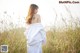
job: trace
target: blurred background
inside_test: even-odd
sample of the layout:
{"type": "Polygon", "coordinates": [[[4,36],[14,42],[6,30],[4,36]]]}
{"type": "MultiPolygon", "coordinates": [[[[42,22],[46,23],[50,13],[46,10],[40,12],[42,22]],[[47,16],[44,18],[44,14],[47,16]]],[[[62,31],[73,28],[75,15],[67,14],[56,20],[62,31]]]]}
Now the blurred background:
{"type": "MultiPolygon", "coordinates": [[[[75,4],[66,3],[62,4],[58,2],[61,1],[68,1],[66,0],[0,0],[0,45],[6,44],[9,45],[9,53],[25,53],[27,52],[26,45],[26,39],[24,34],[24,30],[25,32],[27,25],[26,27],[25,19],[27,15],[30,4],[32,4],[33,3],[38,5],[39,7],[38,14],[40,14],[41,18],[41,22],[45,28],[47,35],[47,43],[44,47],[43,45],[43,52],[46,53],[80,53],[80,3],[74,3],[75,4]]],[[[77,2],[76,1],[76,0],[68,0],[72,2],[73,1],[77,2]]],[[[78,1],[80,2],[80,0],[77,0],[78,1]]]]}

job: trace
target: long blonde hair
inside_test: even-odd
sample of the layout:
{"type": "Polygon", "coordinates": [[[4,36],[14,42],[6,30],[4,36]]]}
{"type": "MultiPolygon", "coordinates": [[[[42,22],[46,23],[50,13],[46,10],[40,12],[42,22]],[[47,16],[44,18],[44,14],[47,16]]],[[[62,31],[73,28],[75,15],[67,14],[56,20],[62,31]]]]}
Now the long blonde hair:
{"type": "Polygon", "coordinates": [[[35,4],[31,4],[29,8],[28,14],[26,18],[26,22],[27,24],[31,24],[32,18],[34,14],[35,9],[38,9],[38,6],[35,4]]]}

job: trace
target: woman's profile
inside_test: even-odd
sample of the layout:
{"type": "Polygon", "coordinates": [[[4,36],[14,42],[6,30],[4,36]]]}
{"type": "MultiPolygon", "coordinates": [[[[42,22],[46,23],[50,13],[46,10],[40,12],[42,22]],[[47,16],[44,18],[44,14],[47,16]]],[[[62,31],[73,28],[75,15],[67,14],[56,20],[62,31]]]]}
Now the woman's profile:
{"type": "MultiPolygon", "coordinates": [[[[46,43],[46,33],[42,24],[41,23],[41,19],[39,14],[37,14],[38,10],[39,7],[35,4],[31,4],[29,8],[28,14],[26,18],[26,24],[30,25],[29,26],[25,31],[24,33],[26,37],[27,41],[27,53],[42,53],[42,45],[46,43]]],[[[26,27],[27,27],[27,26],[26,25],[26,27]]]]}

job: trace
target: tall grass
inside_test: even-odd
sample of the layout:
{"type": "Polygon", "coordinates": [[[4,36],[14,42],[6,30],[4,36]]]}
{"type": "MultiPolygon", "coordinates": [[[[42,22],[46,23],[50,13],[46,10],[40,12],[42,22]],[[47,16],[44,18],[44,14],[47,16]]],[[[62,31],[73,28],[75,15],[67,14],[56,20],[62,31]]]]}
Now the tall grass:
{"type": "MultiPolygon", "coordinates": [[[[68,30],[60,31],[54,31],[54,28],[52,31],[52,27],[50,31],[49,29],[47,32],[47,43],[44,47],[43,45],[43,53],[80,53],[80,28],[78,27],[74,29],[70,28],[66,29],[68,30]]],[[[23,33],[24,31],[22,27],[22,29],[18,28],[19,29],[14,29],[6,32],[6,31],[0,34],[0,45],[7,44],[9,47],[9,52],[7,53],[26,53],[27,51],[26,43],[26,39],[23,33]]]]}
{"type": "Polygon", "coordinates": [[[74,29],[69,28],[65,31],[66,30],[62,31],[58,31],[54,32],[55,31],[49,30],[47,33],[47,42],[46,46],[43,47],[43,52],[46,53],[80,53],[80,28],[77,28],[73,30],[74,29]]]}
{"type": "MultiPolygon", "coordinates": [[[[9,47],[9,52],[7,53],[26,53],[26,49],[27,51],[26,46],[26,39],[24,35],[23,36],[24,29],[22,28],[17,28],[19,29],[15,29],[8,31],[6,31],[2,33],[0,33],[0,45],[8,45],[9,47]]],[[[0,53],[1,53],[1,52],[0,51],[0,53]]]]}

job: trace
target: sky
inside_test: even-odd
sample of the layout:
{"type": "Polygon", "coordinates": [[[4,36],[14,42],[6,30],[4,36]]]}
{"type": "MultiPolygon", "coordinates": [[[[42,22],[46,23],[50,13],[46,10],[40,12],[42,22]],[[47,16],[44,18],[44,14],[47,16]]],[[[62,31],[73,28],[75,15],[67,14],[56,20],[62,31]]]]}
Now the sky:
{"type": "MultiPolygon", "coordinates": [[[[39,7],[39,8],[38,12],[39,10],[38,15],[39,13],[41,17],[41,21],[44,27],[46,26],[50,26],[54,25],[58,27],[58,26],[62,26],[61,27],[65,25],[65,24],[62,20],[62,15],[63,17],[66,21],[67,22],[71,19],[70,16],[70,15],[66,10],[65,6],[70,10],[73,17],[76,18],[76,17],[80,18],[80,14],[79,16],[80,12],[80,9],[79,11],[80,7],[80,4],[59,4],[59,0],[0,0],[0,22],[3,20],[4,20],[4,24],[3,25],[0,23],[0,28],[3,27],[1,28],[7,27],[12,21],[13,23],[13,24],[19,27],[26,27],[25,23],[25,19],[27,15],[30,4],[32,4],[33,3],[38,5],[39,7]],[[4,15],[5,11],[7,11],[6,14],[5,13],[4,15]]],[[[60,0],[63,1],[65,0],[60,0]]],[[[69,0],[71,1],[73,0],[71,0],[69,0]]],[[[74,0],[75,2],[76,0],[74,0]]],[[[80,1],[78,0],[76,1],[80,1]]],[[[10,28],[9,26],[8,28],[10,28]]]]}

